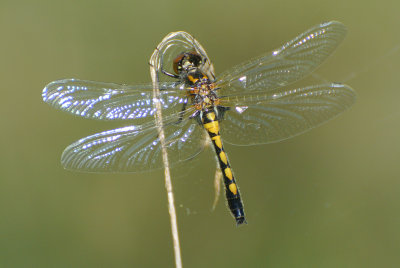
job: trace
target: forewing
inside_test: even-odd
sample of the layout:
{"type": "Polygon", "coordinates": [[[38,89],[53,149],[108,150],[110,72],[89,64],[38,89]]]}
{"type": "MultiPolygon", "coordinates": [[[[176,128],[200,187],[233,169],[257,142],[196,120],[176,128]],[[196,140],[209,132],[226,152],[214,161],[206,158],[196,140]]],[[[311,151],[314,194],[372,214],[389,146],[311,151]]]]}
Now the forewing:
{"type": "Polygon", "coordinates": [[[249,91],[266,91],[285,86],[299,80],[317,68],[335,49],[344,38],[346,31],[345,26],[339,22],[333,21],[320,24],[310,29],[283,45],[279,48],[271,52],[243,63],[232,68],[223,73],[218,79],[221,89],[221,95],[228,95],[248,92],[249,91]]]}
{"type": "MultiPolygon", "coordinates": [[[[89,136],[78,141],[68,146],[63,153],[61,161],[63,166],[67,169],[90,172],[139,172],[162,168],[162,158],[160,141],[158,134],[157,127],[152,124],[141,126],[130,126],[114,129],[89,136]]],[[[172,122],[164,125],[165,141],[167,149],[170,165],[174,165],[192,158],[202,151],[204,144],[205,131],[202,128],[195,120],[188,119],[184,119],[180,123],[172,122]]]]}
{"type": "Polygon", "coordinates": [[[177,113],[181,111],[183,103],[188,102],[183,88],[182,90],[177,83],[167,82],[160,84],[160,98],[153,98],[153,88],[151,84],[147,85],[143,85],[133,86],[73,79],[65,79],[52,82],[45,87],[42,93],[43,100],[47,103],[56,108],[73,114],[87,118],[103,120],[114,120],[118,119],[122,120],[143,118],[153,116],[155,111],[154,102],[159,100],[162,104],[162,108],[165,115],[169,115],[177,113]]]}
{"type": "Polygon", "coordinates": [[[356,97],[354,92],[349,86],[340,84],[325,84],[290,90],[286,90],[281,88],[266,93],[250,94],[240,96],[221,98],[221,104],[229,106],[230,102],[237,105],[232,107],[224,114],[224,118],[221,123],[221,135],[226,142],[237,145],[245,145],[262,144],[276,142],[298,135],[315,127],[335,117],[350,107],[354,102],[356,97]]]}

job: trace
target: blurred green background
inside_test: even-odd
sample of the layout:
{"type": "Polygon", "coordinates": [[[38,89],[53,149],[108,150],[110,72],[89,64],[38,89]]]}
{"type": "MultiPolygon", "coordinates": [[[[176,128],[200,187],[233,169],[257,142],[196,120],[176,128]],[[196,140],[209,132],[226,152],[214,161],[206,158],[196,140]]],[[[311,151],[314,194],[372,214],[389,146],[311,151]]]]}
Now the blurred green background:
{"type": "Polygon", "coordinates": [[[64,147],[78,139],[122,124],[85,120],[58,111],[42,102],[41,91],[46,84],[54,80],[73,77],[81,79],[131,84],[150,81],[148,59],[159,41],[170,31],[184,30],[193,34],[203,45],[214,63],[217,74],[237,63],[273,49],[314,25],[327,20],[339,20],[349,27],[348,36],[333,56],[316,73],[330,81],[345,82],[357,90],[358,100],[353,107],[338,118],[301,136],[276,144],[248,147],[226,146],[244,199],[249,225],[237,228],[222,200],[212,213],[214,164],[212,150],[206,151],[186,167],[173,170],[178,209],[179,224],[184,267],[400,267],[400,181],[399,176],[400,138],[400,34],[399,1],[322,1],[313,0],[267,1],[128,1],[124,0],[104,1],[0,1],[0,78],[1,83],[0,154],[0,267],[173,267],[173,253],[162,171],[140,174],[89,174],[68,172],[61,167],[59,159],[64,147]]]}

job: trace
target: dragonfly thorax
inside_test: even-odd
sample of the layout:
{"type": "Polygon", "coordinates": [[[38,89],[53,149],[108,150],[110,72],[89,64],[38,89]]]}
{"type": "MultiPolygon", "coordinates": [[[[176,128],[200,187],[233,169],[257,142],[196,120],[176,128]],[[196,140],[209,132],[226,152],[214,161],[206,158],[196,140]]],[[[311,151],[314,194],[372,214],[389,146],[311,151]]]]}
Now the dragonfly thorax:
{"type": "Polygon", "coordinates": [[[178,77],[188,90],[188,95],[190,96],[191,102],[198,112],[202,111],[206,111],[213,110],[219,103],[219,99],[216,93],[216,88],[215,83],[211,81],[207,75],[202,71],[202,67],[203,61],[202,56],[198,52],[194,51],[190,51],[188,52],[184,52],[180,54],[174,59],[173,64],[173,68],[176,74],[180,76],[178,77]]]}
{"type": "Polygon", "coordinates": [[[219,104],[219,100],[218,96],[216,92],[216,88],[215,83],[211,82],[206,75],[205,75],[198,69],[193,72],[194,73],[190,72],[187,77],[189,89],[189,93],[192,99],[192,103],[196,108],[198,110],[202,110],[211,108],[219,104]]]}

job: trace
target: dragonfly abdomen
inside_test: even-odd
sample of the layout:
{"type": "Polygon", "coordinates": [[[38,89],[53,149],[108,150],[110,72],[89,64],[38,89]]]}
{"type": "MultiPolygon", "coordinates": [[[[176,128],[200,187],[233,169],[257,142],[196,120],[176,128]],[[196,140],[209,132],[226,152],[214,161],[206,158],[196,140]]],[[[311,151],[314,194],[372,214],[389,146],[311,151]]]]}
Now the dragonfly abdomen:
{"type": "Polygon", "coordinates": [[[202,122],[204,127],[208,133],[211,139],[215,149],[219,162],[220,167],[223,175],[224,180],[226,197],[228,204],[230,210],[236,221],[237,225],[242,224],[246,222],[243,206],[240,195],[238,187],[228,160],[227,156],[223,147],[219,129],[219,122],[216,117],[217,117],[215,111],[205,111],[202,115],[202,122]]]}

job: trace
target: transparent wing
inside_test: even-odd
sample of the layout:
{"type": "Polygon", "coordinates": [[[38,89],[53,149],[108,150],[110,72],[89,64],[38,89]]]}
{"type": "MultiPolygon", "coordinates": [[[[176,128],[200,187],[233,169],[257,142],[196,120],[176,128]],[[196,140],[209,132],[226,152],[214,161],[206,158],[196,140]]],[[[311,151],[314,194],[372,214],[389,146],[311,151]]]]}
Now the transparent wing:
{"type": "Polygon", "coordinates": [[[318,85],[290,90],[280,89],[272,90],[266,93],[247,94],[242,96],[226,97],[221,99],[221,104],[229,107],[231,102],[237,106],[231,106],[230,110],[225,113],[223,121],[221,123],[221,135],[226,142],[237,145],[245,145],[262,144],[276,142],[298,135],[315,127],[335,117],[351,106],[355,101],[356,96],[353,90],[347,85],[337,84],[318,85]]]}
{"type": "MultiPolygon", "coordinates": [[[[67,169],[91,172],[138,172],[162,168],[162,160],[160,140],[158,136],[157,127],[152,123],[147,125],[137,126],[129,126],[115,129],[95,134],[79,140],[66,148],[62,155],[61,162],[63,166],[67,169]]],[[[169,155],[168,156],[171,165],[177,164],[192,158],[203,150],[205,139],[205,132],[197,122],[186,117],[180,123],[170,122],[164,125],[165,141],[169,155]]]]}
{"type": "Polygon", "coordinates": [[[242,93],[250,91],[265,91],[285,86],[298,80],[310,73],[327,58],[344,38],[346,31],[345,26],[339,22],[333,21],[318,25],[301,34],[281,47],[271,52],[236,66],[226,71],[217,79],[221,88],[221,95],[226,95],[242,93]]]}
{"type": "Polygon", "coordinates": [[[154,101],[162,102],[163,114],[167,115],[181,112],[183,104],[188,102],[184,92],[177,83],[169,82],[160,83],[160,97],[157,99],[153,98],[153,88],[152,84],[133,86],[73,79],[65,79],[52,82],[45,87],[42,93],[43,100],[47,103],[56,108],[82,117],[102,120],[129,119],[143,118],[149,116],[153,116],[155,110],[154,105],[154,101]]]}

